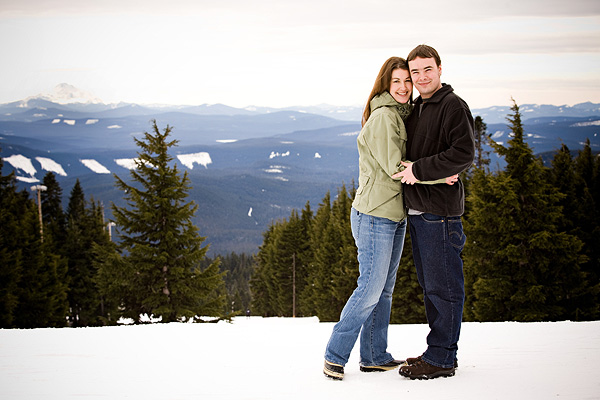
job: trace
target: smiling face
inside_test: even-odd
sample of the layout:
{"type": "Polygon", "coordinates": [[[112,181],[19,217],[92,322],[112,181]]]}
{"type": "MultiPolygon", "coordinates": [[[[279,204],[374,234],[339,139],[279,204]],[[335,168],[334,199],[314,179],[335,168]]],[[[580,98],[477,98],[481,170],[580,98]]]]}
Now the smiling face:
{"type": "Polygon", "coordinates": [[[407,103],[411,99],[413,86],[410,76],[408,71],[400,68],[396,68],[392,73],[390,87],[389,91],[392,96],[397,102],[402,103],[407,103]]]}
{"type": "Polygon", "coordinates": [[[434,58],[422,58],[418,57],[413,60],[409,61],[409,68],[411,77],[414,85],[423,99],[428,99],[438,90],[442,87],[441,80],[441,74],[442,70],[440,65],[438,67],[434,58]]]}

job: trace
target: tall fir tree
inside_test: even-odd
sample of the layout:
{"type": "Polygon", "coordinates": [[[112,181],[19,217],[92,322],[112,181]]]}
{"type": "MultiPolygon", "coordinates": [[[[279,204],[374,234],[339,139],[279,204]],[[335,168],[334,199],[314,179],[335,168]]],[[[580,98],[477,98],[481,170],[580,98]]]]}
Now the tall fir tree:
{"type": "Polygon", "coordinates": [[[47,172],[42,181],[42,185],[46,187],[46,190],[41,192],[42,210],[43,221],[45,226],[44,232],[45,236],[49,236],[53,242],[57,253],[64,256],[66,254],[60,249],[66,238],[66,218],[64,210],[63,212],[62,199],[63,192],[53,172],[47,172]]]}
{"type": "Polygon", "coordinates": [[[71,190],[66,214],[67,224],[66,238],[64,242],[63,248],[68,259],[68,270],[70,291],[68,295],[70,314],[69,320],[71,325],[76,327],[85,326],[96,326],[108,323],[108,317],[103,309],[103,302],[95,280],[97,272],[95,265],[98,252],[97,246],[110,248],[108,232],[104,224],[103,211],[100,203],[96,203],[93,199],[86,201],[84,192],[78,179],[71,190]]]}
{"type": "Polygon", "coordinates": [[[276,282],[273,271],[275,262],[276,247],[275,243],[280,230],[278,223],[273,223],[269,225],[268,230],[263,233],[263,243],[260,247],[255,259],[256,263],[255,269],[249,284],[251,289],[252,295],[251,307],[253,314],[268,317],[277,316],[278,307],[275,300],[276,296],[276,282]]]}
{"type": "Polygon", "coordinates": [[[172,128],[167,126],[162,133],[154,120],[151,133],[145,132],[143,139],[135,139],[136,145],[141,149],[136,160],[136,169],[131,171],[132,185],[116,176],[117,186],[124,192],[127,203],[126,207],[112,207],[114,217],[121,240],[119,247],[120,254],[108,256],[104,254],[105,260],[100,265],[98,280],[102,293],[114,303],[118,303],[123,316],[132,318],[136,322],[140,322],[140,316],[144,314],[158,318],[163,322],[179,321],[185,319],[199,321],[202,316],[222,318],[226,299],[224,280],[216,261],[202,271],[198,265],[206,255],[208,248],[201,246],[205,238],[200,236],[191,220],[198,206],[192,201],[186,202],[190,188],[187,173],[181,174],[168,150],[178,142],[169,138],[172,128]]]}
{"type": "Polygon", "coordinates": [[[313,252],[313,259],[308,271],[307,284],[302,295],[303,301],[321,321],[338,321],[341,308],[334,292],[336,277],[331,266],[338,262],[338,239],[332,216],[331,196],[328,191],[319,205],[312,223],[310,239],[313,252]]]}
{"type": "Polygon", "coordinates": [[[23,206],[27,199],[17,193],[14,171],[7,175],[2,175],[3,161],[0,156],[0,274],[0,328],[15,328],[15,312],[19,302],[19,285],[21,281],[24,255],[21,246],[21,225],[23,218],[23,206]]]}
{"type": "Polygon", "coordinates": [[[465,229],[469,242],[465,249],[465,267],[467,298],[464,312],[467,319],[494,321],[512,320],[523,321],[556,320],[564,318],[567,313],[570,294],[579,283],[582,275],[580,269],[582,245],[578,238],[557,230],[562,211],[559,202],[563,196],[548,180],[547,170],[526,143],[518,105],[513,100],[512,113],[508,118],[512,135],[507,147],[493,143],[495,149],[507,162],[506,170],[494,175],[476,168],[468,199],[470,210],[465,229]]]}

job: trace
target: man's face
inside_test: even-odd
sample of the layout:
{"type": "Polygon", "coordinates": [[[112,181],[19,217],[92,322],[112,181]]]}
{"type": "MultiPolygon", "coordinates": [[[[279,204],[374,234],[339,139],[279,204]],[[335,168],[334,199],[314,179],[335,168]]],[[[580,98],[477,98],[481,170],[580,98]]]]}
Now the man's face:
{"type": "Polygon", "coordinates": [[[437,66],[434,58],[420,58],[418,57],[409,62],[409,67],[410,73],[414,86],[419,92],[422,98],[426,99],[431,97],[442,86],[441,81],[441,66],[437,66]]]}

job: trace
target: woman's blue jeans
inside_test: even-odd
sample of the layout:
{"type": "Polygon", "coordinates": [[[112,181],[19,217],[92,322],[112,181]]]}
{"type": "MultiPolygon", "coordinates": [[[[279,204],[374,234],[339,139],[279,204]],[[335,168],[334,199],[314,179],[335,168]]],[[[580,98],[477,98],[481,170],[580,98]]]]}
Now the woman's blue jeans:
{"type": "Polygon", "coordinates": [[[464,288],[463,263],[460,255],[466,241],[466,237],[463,232],[461,217],[446,217],[425,213],[420,215],[409,215],[410,231],[415,265],[419,282],[423,290],[426,315],[430,329],[427,339],[428,348],[423,355],[423,359],[430,364],[444,368],[453,367],[456,356],[461,326],[465,293],[464,288]]]}
{"type": "Polygon", "coordinates": [[[325,352],[325,360],[335,364],[345,366],[360,332],[360,364],[366,366],[383,365],[395,359],[387,351],[387,341],[392,299],[396,276],[403,247],[406,228],[406,219],[400,222],[361,213],[352,208],[351,213],[351,228],[358,250],[359,274],[356,287],[343,309],[339,321],[334,327],[325,352]]]}

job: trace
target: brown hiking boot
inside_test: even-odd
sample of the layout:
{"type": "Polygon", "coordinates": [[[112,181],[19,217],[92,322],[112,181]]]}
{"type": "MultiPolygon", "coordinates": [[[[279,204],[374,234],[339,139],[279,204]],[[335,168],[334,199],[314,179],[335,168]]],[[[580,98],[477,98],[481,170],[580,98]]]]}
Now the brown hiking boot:
{"type": "MultiPolygon", "coordinates": [[[[412,365],[422,360],[422,355],[417,357],[411,358],[407,358],[406,361],[406,365],[412,365]]],[[[455,358],[454,364],[454,368],[457,369],[458,367],[458,362],[455,358]]]]}
{"type": "Polygon", "coordinates": [[[400,367],[399,374],[412,380],[417,379],[432,379],[440,377],[449,377],[454,376],[455,372],[455,367],[447,368],[443,368],[434,366],[421,359],[412,364],[400,367]]]}

